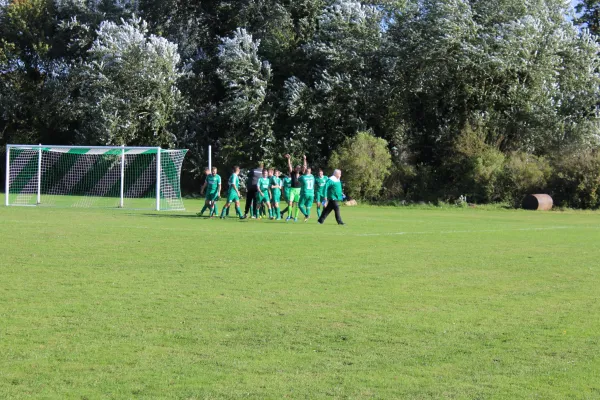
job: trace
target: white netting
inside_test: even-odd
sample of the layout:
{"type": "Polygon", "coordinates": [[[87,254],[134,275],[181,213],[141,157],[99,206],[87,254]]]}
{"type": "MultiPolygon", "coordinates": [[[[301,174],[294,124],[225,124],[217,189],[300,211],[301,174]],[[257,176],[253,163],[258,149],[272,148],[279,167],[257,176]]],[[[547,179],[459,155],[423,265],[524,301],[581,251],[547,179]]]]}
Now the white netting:
{"type": "MultiPolygon", "coordinates": [[[[157,149],[116,148],[96,148],[90,149],[70,148],[32,148],[10,147],[9,205],[37,205],[39,196],[39,205],[49,206],[96,207],[120,207],[122,200],[123,207],[137,209],[155,209],[157,194],[157,149]],[[41,178],[38,189],[38,174],[41,178]]],[[[161,177],[160,210],[180,210],[185,209],[181,198],[180,177],[182,164],[186,150],[161,150],[161,177]]]]}
{"type": "Polygon", "coordinates": [[[161,152],[161,163],[162,167],[161,172],[161,209],[170,210],[183,210],[184,207],[181,195],[181,183],[180,179],[183,162],[186,152],[179,150],[169,150],[161,152]]]}

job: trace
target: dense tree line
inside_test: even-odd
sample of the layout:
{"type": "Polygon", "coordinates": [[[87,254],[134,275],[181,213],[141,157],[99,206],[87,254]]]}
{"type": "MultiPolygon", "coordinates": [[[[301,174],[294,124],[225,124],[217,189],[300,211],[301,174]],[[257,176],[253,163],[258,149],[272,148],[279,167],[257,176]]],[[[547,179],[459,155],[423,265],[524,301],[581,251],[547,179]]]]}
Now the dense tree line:
{"type": "MultiPolygon", "coordinates": [[[[205,148],[212,144],[217,166],[268,164],[283,165],[283,153],[308,154],[314,165],[326,166],[329,159],[363,148],[351,140],[363,131],[386,142],[392,161],[381,192],[361,183],[358,194],[362,197],[419,200],[452,200],[464,195],[476,202],[516,201],[528,191],[545,190],[557,196],[559,201],[577,207],[600,207],[600,171],[588,166],[600,163],[595,151],[598,145],[598,109],[600,89],[597,1],[582,1],[577,16],[565,0],[393,0],[367,1],[345,0],[13,0],[0,2],[0,144],[15,143],[158,145],[191,149],[185,168],[187,191],[197,190],[197,179],[207,162],[205,148]]],[[[382,155],[382,165],[388,165],[388,156],[382,155]]]]}

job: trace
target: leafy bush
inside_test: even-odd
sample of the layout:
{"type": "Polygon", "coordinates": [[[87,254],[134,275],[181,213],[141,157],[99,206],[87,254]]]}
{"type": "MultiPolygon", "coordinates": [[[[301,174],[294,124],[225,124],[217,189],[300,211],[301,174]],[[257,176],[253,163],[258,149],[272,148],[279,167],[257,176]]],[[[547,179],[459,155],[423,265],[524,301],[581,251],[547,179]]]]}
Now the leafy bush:
{"type": "Polygon", "coordinates": [[[383,139],[375,137],[369,133],[365,132],[359,132],[355,137],[346,139],[339,149],[333,152],[329,162],[329,167],[332,169],[339,168],[343,170],[344,176],[345,187],[349,196],[355,198],[372,200],[380,197],[382,185],[387,176],[389,176],[392,163],[387,141],[383,139]]]}
{"type": "Polygon", "coordinates": [[[552,169],[549,163],[545,158],[521,152],[517,152],[509,155],[505,162],[502,174],[501,183],[502,196],[504,200],[517,207],[519,206],[524,196],[528,194],[532,194],[546,191],[548,180],[552,173],[552,169]]]}
{"type": "Polygon", "coordinates": [[[594,209],[600,207],[600,154],[593,151],[588,151],[564,155],[562,155],[553,163],[554,173],[549,184],[553,198],[558,206],[588,209],[594,209]]]}
{"type": "Polygon", "coordinates": [[[417,175],[416,168],[410,165],[402,163],[393,165],[390,175],[384,180],[383,187],[383,197],[389,200],[396,200],[409,198],[411,194],[411,188],[417,175]]]}
{"type": "Polygon", "coordinates": [[[446,199],[457,199],[459,195],[466,195],[469,200],[479,203],[483,203],[496,201],[499,197],[497,183],[501,174],[505,158],[504,154],[494,147],[486,143],[484,129],[467,125],[456,139],[453,146],[453,156],[448,158],[444,166],[449,176],[447,180],[448,182],[445,189],[446,199]]]}

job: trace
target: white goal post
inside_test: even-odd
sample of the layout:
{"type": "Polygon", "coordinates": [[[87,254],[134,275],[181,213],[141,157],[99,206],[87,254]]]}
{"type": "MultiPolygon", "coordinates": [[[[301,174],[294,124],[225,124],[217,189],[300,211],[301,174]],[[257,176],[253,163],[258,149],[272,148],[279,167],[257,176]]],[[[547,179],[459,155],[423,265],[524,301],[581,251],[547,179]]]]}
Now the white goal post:
{"type": "Polygon", "coordinates": [[[6,163],[5,206],[61,206],[84,207],[108,207],[138,209],[153,209],[158,211],[185,210],[182,199],[180,178],[182,166],[187,150],[173,150],[156,147],[91,146],[18,145],[8,144],[6,148],[6,163]]]}

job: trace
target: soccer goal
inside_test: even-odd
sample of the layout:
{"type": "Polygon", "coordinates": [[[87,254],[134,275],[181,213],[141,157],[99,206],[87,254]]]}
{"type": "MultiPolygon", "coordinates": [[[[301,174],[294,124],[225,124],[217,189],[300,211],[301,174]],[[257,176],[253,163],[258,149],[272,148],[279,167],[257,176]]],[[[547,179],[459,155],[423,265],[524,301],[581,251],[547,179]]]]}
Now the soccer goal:
{"type": "Polygon", "coordinates": [[[184,210],[181,194],[180,176],[183,160],[188,150],[166,150],[159,147],[97,147],[6,145],[6,173],[5,206],[107,207],[136,209],[171,210],[184,210]]]}

